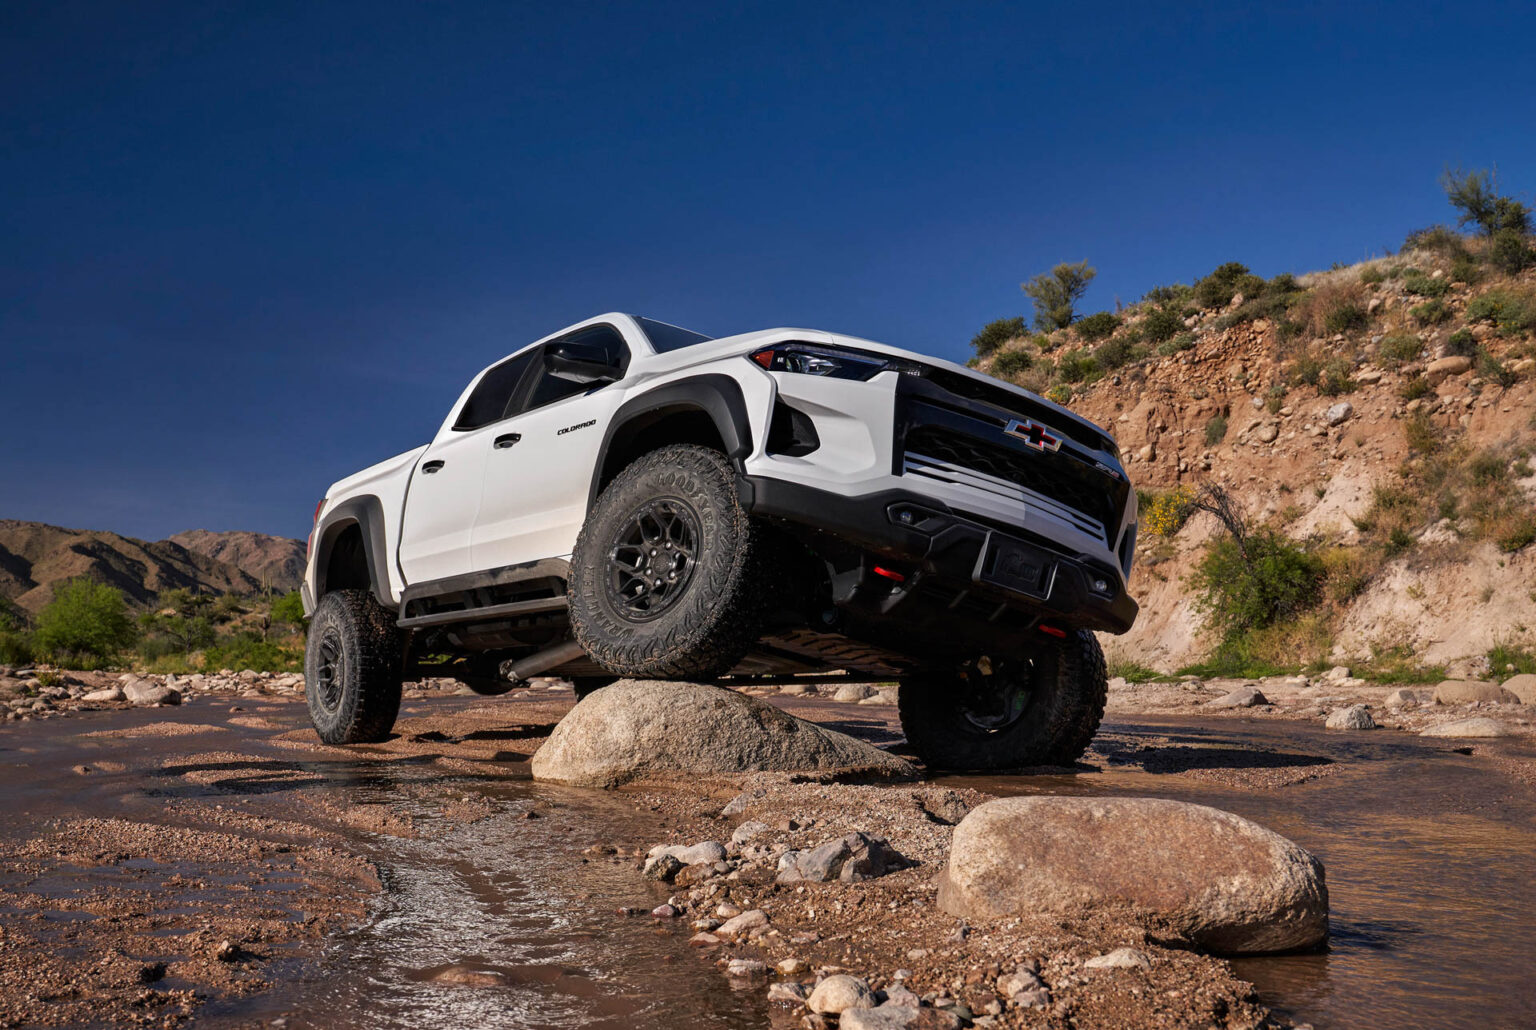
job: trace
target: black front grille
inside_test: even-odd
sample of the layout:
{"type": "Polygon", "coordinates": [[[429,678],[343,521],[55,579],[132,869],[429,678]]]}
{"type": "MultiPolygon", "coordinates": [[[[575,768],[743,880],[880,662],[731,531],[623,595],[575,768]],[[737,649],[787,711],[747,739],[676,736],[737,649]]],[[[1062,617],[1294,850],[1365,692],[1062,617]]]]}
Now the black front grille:
{"type": "Polygon", "coordinates": [[[911,453],[978,472],[1013,483],[1081,513],[1099,522],[1110,532],[1117,527],[1119,506],[1123,500],[1109,478],[1074,459],[1060,454],[1023,454],[1001,445],[992,445],[963,433],[936,426],[914,426],[906,436],[906,450],[911,453]]]}

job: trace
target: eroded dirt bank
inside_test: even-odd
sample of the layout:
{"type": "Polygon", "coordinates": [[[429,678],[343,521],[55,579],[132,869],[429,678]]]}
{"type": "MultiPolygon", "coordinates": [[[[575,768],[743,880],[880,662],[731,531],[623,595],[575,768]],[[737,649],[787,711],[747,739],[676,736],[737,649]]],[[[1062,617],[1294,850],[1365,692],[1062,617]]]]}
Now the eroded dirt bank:
{"type": "MultiPolygon", "coordinates": [[[[1073,771],[871,787],[832,784],[672,785],[607,795],[530,784],[526,762],[574,698],[556,689],[496,700],[422,694],[408,700],[397,738],[376,748],[332,749],[313,743],[299,702],[287,698],[201,699],[182,707],[99,713],[0,728],[0,1025],[279,1025],[799,1026],[805,1008],[769,1003],[770,984],[814,983],[816,973],[842,968],[887,991],[907,990],[986,1026],[1356,1025],[1364,1009],[1375,1026],[1515,1024],[1536,1015],[1536,997],[1510,944],[1536,931],[1520,900],[1532,877],[1531,747],[1521,740],[1421,740],[1398,732],[1338,733],[1245,711],[1145,716],[1121,697],[1086,762],[1073,771]],[[1141,794],[1199,801],[1255,818],[1313,850],[1327,864],[1334,909],[1334,949],[1325,955],[1224,962],[1162,943],[1108,916],[968,928],[936,908],[934,884],[955,819],[984,797],[1023,792],[1141,794]],[[779,884],[761,874],[779,848],[804,849],[853,830],[887,838],[905,867],[860,883],[779,884]],[[640,875],[650,846],[730,840],[748,821],[762,824],[733,848],[730,874],[670,885],[640,875]],[[1024,966],[1046,993],[1026,1008],[999,994],[998,980],[1024,966]],[[1128,945],[1152,967],[1093,969],[1085,961],[1128,945]],[[736,909],[765,913],[754,933],[721,932],[736,909]]],[[[792,712],[901,752],[894,708],[813,697],[776,697],[792,712]]]]}

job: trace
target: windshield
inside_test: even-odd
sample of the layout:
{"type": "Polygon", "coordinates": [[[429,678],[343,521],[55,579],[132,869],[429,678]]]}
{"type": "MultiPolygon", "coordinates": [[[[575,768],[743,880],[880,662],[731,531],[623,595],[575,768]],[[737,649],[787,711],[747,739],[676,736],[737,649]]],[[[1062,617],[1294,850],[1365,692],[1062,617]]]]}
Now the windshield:
{"type": "Polygon", "coordinates": [[[709,341],[714,338],[679,327],[643,317],[635,316],[636,320],[650,341],[655,351],[663,353],[709,341]]]}

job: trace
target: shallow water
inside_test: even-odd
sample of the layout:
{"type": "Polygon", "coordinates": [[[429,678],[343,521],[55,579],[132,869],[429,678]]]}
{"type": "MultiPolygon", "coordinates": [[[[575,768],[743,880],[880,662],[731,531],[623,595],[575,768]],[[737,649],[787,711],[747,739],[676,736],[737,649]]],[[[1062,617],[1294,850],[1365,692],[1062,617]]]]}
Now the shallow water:
{"type": "MultiPolygon", "coordinates": [[[[1175,768],[1190,763],[1205,769],[1275,767],[1321,770],[1331,761],[1349,761],[1332,775],[1272,789],[1239,788],[1182,776],[1109,768],[1099,773],[1045,777],[950,777],[941,782],[1006,795],[1049,793],[1157,796],[1213,805],[1255,820],[1303,845],[1324,863],[1330,895],[1331,946],[1325,953],[1233,960],[1234,971],[1257,986],[1263,1000],[1281,1014],[1325,1028],[1480,1028],[1536,1026],[1536,979],[1529,971],[1529,944],[1536,939],[1536,805],[1522,787],[1490,769],[1486,758],[1457,754],[1451,741],[1429,742],[1397,733],[1339,734],[1300,724],[1226,721],[1209,724],[1150,720],[1105,725],[1112,741],[1173,737],[1171,745],[1135,755],[1157,768],[1162,751],[1175,751],[1175,768]]],[[[1506,753],[1531,754],[1530,749],[1500,745],[1506,753]]]]}

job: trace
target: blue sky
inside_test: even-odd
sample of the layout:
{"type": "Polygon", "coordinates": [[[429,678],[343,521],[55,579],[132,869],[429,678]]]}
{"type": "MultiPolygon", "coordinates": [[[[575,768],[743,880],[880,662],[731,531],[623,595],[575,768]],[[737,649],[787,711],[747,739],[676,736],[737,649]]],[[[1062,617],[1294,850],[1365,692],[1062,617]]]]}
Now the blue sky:
{"type": "Polygon", "coordinates": [[[1398,245],[1408,229],[1451,218],[1435,180],[1444,164],[1498,165],[1504,185],[1528,200],[1536,181],[1536,71],[1528,52],[1536,21],[1530,4],[1074,5],[765,3],[761,4],[65,3],[0,6],[0,515],[156,538],[191,526],[304,535],[314,503],[331,480],[426,440],[470,375],[520,344],[598,311],[633,310],[718,335],[784,324],[833,328],[960,360],[980,324],[1029,310],[1017,284],[1058,261],[1089,259],[1100,271],[1085,302],[1090,311],[1238,259],[1265,276],[1359,259],[1398,245]]]}

